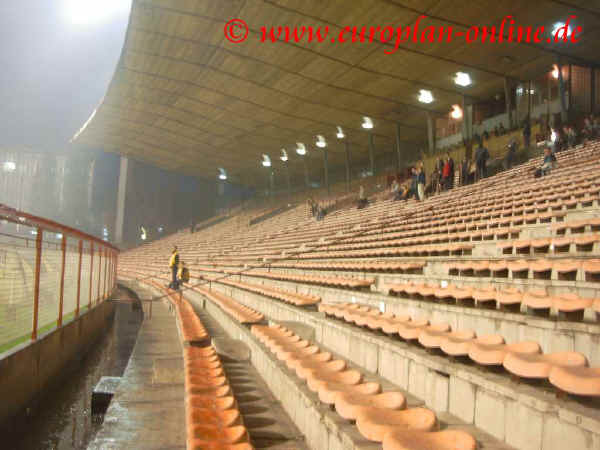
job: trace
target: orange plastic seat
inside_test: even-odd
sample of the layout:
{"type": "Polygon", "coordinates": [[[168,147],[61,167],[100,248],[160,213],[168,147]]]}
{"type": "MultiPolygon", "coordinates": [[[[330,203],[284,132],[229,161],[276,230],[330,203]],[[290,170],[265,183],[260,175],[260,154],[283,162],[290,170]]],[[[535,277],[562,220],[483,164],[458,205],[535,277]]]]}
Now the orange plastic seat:
{"type": "Polygon", "coordinates": [[[583,367],[587,365],[587,359],[583,354],[576,352],[559,352],[547,354],[531,354],[513,353],[509,352],[504,359],[503,365],[506,370],[515,375],[524,378],[544,379],[548,377],[552,368],[557,366],[564,367],[583,367]]]}
{"type": "Polygon", "coordinates": [[[192,440],[198,439],[206,441],[210,441],[215,443],[232,444],[248,441],[248,434],[246,428],[241,425],[223,428],[209,425],[195,425],[188,431],[192,440]]]}
{"type": "MultiPolygon", "coordinates": [[[[440,340],[439,346],[442,351],[448,355],[457,357],[460,356],[466,356],[469,351],[471,343],[475,340],[475,332],[468,330],[458,330],[444,335],[440,340]]],[[[493,342],[502,343],[504,339],[500,338],[493,342]]]]}
{"type": "Polygon", "coordinates": [[[307,361],[301,362],[296,366],[295,370],[298,377],[302,379],[306,379],[311,373],[316,372],[322,373],[331,372],[340,372],[346,369],[346,361],[337,359],[324,362],[320,361],[307,361]]]}
{"type": "Polygon", "coordinates": [[[494,344],[486,343],[483,339],[479,339],[473,342],[472,341],[468,354],[471,359],[481,365],[501,365],[509,352],[530,354],[541,353],[541,348],[537,342],[530,341],[526,341],[510,344],[494,344]]]}
{"type": "Polygon", "coordinates": [[[233,396],[217,397],[210,397],[203,395],[189,395],[186,397],[186,401],[190,408],[196,408],[218,410],[225,410],[230,409],[236,406],[236,401],[233,396]]]}
{"type": "Polygon", "coordinates": [[[361,408],[365,406],[395,410],[405,409],[406,405],[406,398],[401,392],[386,392],[368,395],[344,392],[339,392],[335,397],[335,408],[339,415],[348,420],[355,420],[361,408]]]}
{"type": "Polygon", "coordinates": [[[393,430],[403,429],[425,431],[433,431],[437,426],[436,416],[431,410],[424,408],[414,408],[403,410],[396,410],[376,408],[367,406],[361,406],[356,408],[356,425],[362,436],[371,441],[378,442],[382,442],[385,435],[393,430]]]}
{"type": "Polygon", "coordinates": [[[188,445],[187,450],[254,450],[254,448],[251,444],[247,443],[227,444],[228,443],[206,441],[201,439],[192,439],[188,441],[188,445]]]}
{"type": "Polygon", "coordinates": [[[333,405],[338,393],[345,393],[365,395],[373,395],[381,392],[381,386],[379,383],[373,382],[362,383],[353,385],[331,382],[327,382],[320,385],[318,391],[318,395],[321,402],[329,405],[333,405]]]}
{"type": "Polygon", "coordinates": [[[396,430],[390,432],[385,435],[382,443],[383,450],[476,450],[477,446],[476,440],[469,434],[460,430],[448,430],[433,432],[425,432],[406,430],[396,430]]]}
{"type": "Polygon", "coordinates": [[[337,372],[324,371],[326,372],[316,371],[312,371],[306,379],[308,387],[312,392],[318,392],[320,387],[329,382],[353,385],[359,384],[362,381],[363,377],[361,373],[355,370],[347,370],[343,371],[337,372]]]}
{"type": "Polygon", "coordinates": [[[187,419],[188,427],[197,424],[209,424],[221,427],[227,427],[241,424],[241,417],[239,411],[235,409],[220,410],[199,408],[190,408],[187,414],[187,419]]]}
{"type": "Polygon", "coordinates": [[[554,366],[550,372],[548,378],[550,383],[561,390],[570,394],[584,396],[600,397],[600,368],[578,367],[568,367],[554,366]]]}
{"type": "Polygon", "coordinates": [[[450,326],[445,323],[439,323],[428,325],[420,325],[416,323],[414,325],[410,322],[403,327],[399,329],[399,334],[403,339],[408,340],[416,340],[422,332],[426,331],[437,332],[446,332],[450,330],[450,326]]]}

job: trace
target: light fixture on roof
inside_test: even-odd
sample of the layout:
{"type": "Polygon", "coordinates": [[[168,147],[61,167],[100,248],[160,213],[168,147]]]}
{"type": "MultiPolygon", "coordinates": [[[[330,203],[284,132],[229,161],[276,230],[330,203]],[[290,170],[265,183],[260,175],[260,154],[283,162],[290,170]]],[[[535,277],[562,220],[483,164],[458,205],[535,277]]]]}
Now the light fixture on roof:
{"type": "Polygon", "coordinates": [[[430,90],[422,89],[419,91],[419,95],[418,100],[419,102],[428,104],[433,102],[434,100],[433,96],[430,90]]]}
{"type": "Polygon", "coordinates": [[[556,40],[561,40],[565,38],[565,31],[567,37],[572,35],[572,28],[571,26],[565,27],[566,26],[565,22],[556,22],[553,26],[552,36],[554,36],[556,40]],[[562,30],[562,33],[558,36],[557,33],[562,30]]]}
{"type": "Polygon", "coordinates": [[[339,126],[337,126],[337,132],[336,136],[338,139],[342,139],[345,138],[345,135],[341,127],[339,126]]]}
{"type": "Polygon", "coordinates": [[[262,165],[265,167],[270,167],[271,165],[271,161],[269,156],[265,154],[263,154],[262,157],[262,165]]]}
{"type": "Polygon", "coordinates": [[[557,65],[555,63],[553,66],[553,69],[551,73],[553,78],[556,79],[560,78],[559,77],[559,69],[557,65]]]}
{"type": "Polygon", "coordinates": [[[296,152],[297,154],[302,156],[306,155],[306,147],[303,143],[299,142],[295,144],[297,145],[296,152]]]}
{"type": "Polygon", "coordinates": [[[287,151],[285,149],[281,149],[281,154],[280,158],[282,160],[280,161],[287,162],[289,158],[288,157],[287,151]]]}
{"type": "Polygon", "coordinates": [[[472,81],[469,74],[467,73],[461,72],[457,72],[455,77],[454,80],[455,84],[456,84],[463,87],[469,86],[472,82],[472,81]]]}
{"type": "Polygon", "coordinates": [[[327,145],[325,138],[321,135],[317,135],[316,138],[317,138],[316,145],[317,147],[321,148],[325,148],[327,145]]]}
{"type": "Polygon", "coordinates": [[[4,172],[12,172],[16,170],[16,163],[11,161],[7,161],[3,163],[3,168],[4,172]]]}
{"type": "Polygon", "coordinates": [[[63,234],[61,233],[56,233],[55,237],[57,238],[55,239],[61,239],[63,238],[63,234]]]}
{"type": "Polygon", "coordinates": [[[221,180],[227,180],[227,174],[224,168],[218,168],[219,172],[219,174],[218,178],[221,180]]]}
{"type": "Polygon", "coordinates": [[[450,113],[451,118],[458,120],[462,118],[463,116],[463,111],[461,107],[459,105],[455,104],[451,106],[453,108],[451,112],[450,113]]]}
{"type": "Polygon", "coordinates": [[[363,119],[362,128],[367,129],[372,129],[374,125],[373,126],[373,122],[371,118],[367,116],[363,116],[363,119]]]}

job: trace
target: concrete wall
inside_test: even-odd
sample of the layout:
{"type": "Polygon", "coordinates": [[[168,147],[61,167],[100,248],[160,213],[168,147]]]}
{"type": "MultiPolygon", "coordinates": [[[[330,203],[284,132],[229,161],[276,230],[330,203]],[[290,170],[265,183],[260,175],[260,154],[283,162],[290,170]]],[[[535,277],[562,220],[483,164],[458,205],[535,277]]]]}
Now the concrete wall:
{"type": "Polygon", "coordinates": [[[69,363],[83,357],[89,348],[105,331],[114,315],[114,303],[104,301],[75,320],[70,321],[58,329],[53,330],[42,336],[37,340],[0,355],[0,425],[10,426],[10,422],[18,417],[19,413],[28,408],[35,408],[43,399],[44,395],[53,385],[59,381],[69,363]]]}

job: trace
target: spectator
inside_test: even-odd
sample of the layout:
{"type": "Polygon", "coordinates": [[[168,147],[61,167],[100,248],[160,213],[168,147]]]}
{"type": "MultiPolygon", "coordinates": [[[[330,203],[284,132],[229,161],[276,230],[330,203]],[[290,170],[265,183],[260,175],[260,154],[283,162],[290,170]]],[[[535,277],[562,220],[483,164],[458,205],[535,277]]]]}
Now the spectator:
{"type": "Polygon", "coordinates": [[[591,117],[592,121],[593,132],[592,137],[596,138],[596,137],[600,136],[600,118],[594,118],[593,114],[591,117]]]}
{"type": "Polygon", "coordinates": [[[506,130],[504,126],[503,127],[503,123],[500,123],[498,130],[499,134],[502,135],[506,134],[507,131],[506,130]]]}
{"type": "Polygon", "coordinates": [[[190,233],[193,234],[195,230],[196,224],[196,223],[195,219],[192,219],[190,227],[190,233]]]}
{"type": "Polygon", "coordinates": [[[461,183],[463,186],[469,184],[469,176],[470,168],[471,164],[469,159],[465,157],[462,162],[461,169],[461,183]]]}
{"type": "Polygon", "coordinates": [[[439,172],[441,174],[443,170],[444,164],[443,160],[439,157],[436,158],[436,163],[435,167],[439,172]]]}
{"type": "Polygon", "coordinates": [[[417,184],[417,169],[418,168],[415,167],[411,168],[411,181],[410,188],[408,194],[409,197],[415,196],[415,199],[418,199],[417,184]]]}
{"type": "Polygon", "coordinates": [[[359,190],[358,206],[357,204],[358,209],[362,209],[366,207],[368,203],[368,201],[366,197],[364,188],[362,184],[361,183],[359,190]]]}
{"type": "Polygon", "coordinates": [[[592,139],[595,135],[594,125],[592,119],[591,115],[590,117],[586,117],[584,120],[584,126],[582,132],[583,137],[584,135],[584,139],[592,139]]]}
{"type": "Polygon", "coordinates": [[[407,185],[408,184],[403,184],[399,189],[394,198],[394,201],[403,200],[407,200],[409,196],[409,189],[407,185]]]}
{"type": "Polygon", "coordinates": [[[541,166],[536,170],[534,175],[536,178],[547,175],[552,169],[556,168],[557,164],[556,158],[550,147],[546,147],[544,150],[544,158],[541,166]]]}
{"type": "Polygon", "coordinates": [[[443,170],[442,174],[443,182],[443,187],[446,191],[452,188],[454,183],[454,162],[449,152],[446,152],[446,159],[443,170]]]}
{"type": "Polygon", "coordinates": [[[312,197],[309,197],[307,201],[307,203],[311,213],[311,216],[314,217],[317,215],[318,206],[317,204],[312,197]]]}
{"type": "Polygon", "coordinates": [[[475,154],[476,170],[476,180],[478,181],[483,178],[487,177],[487,161],[490,155],[488,149],[480,142],[477,149],[475,154]]]}
{"type": "Polygon", "coordinates": [[[525,149],[529,149],[530,147],[531,132],[531,128],[529,118],[525,120],[523,128],[523,133],[524,145],[525,149]]]}
{"type": "Polygon", "coordinates": [[[508,146],[508,150],[503,161],[503,166],[504,170],[507,170],[511,168],[516,158],[517,147],[517,143],[515,139],[514,138],[509,142],[508,146]]]}
{"type": "Polygon", "coordinates": [[[421,201],[425,200],[425,190],[426,178],[422,165],[417,166],[417,195],[418,193],[417,199],[421,201]]]}
{"type": "Polygon", "coordinates": [[[170,289],[178,289],[178,285],[177,276],[179,264],[179,256],[177,246],[174,246],[169,262],[169,268],[171,269],[172,279],[169,285],[170,289]]]}
{"type": "Polygon", "coordinates": [[[436,166],[433,171],[431,175],[431,183],[430,187],[429,192],[434,193],[439,193],[441,189],[440,182],[441,174],[436,163],[436,166]]]}
{"type": "Polygon", "coordinates": [[[573,148],[576,146],[577,142],[577,134],[574,127],[572,126],[568,126],[566,132],[566,137],[568,148],[573,148]]]}
{"type": "Polygon", "coordinates": [[[390,191],[393,197],[396,194],[400,187],[398,182],[396,178],[394,178],[393,182],[392,180],[390,191]]]}
{"type": "Polygon", "coordinates": [[[186,262],[181,261],[178,266],[177,280],[178,286],[178,288],[181,284],[189,282],[189,271],[185,263],[186,262]]]}

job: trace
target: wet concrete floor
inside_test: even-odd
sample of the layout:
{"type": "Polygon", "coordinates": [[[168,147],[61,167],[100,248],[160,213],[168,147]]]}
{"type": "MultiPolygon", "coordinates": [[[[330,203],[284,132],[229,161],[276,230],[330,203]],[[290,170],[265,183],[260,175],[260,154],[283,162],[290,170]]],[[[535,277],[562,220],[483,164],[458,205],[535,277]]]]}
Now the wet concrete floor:
{"type": "Polygon", "coordinates": [[[76,450],[85,449],[102,424],[102,416],[91,416],[91,396],[94,387],[102,376],[121,376],[125,369],[135,342],[142,319],[141,309],[133,307],[128,291],[120,289],[115,292],[114,299],[128,300],[116,304],[114,322],[103,337],[95,343],[89,352],[79,361],[73,363],[61,382],[43,398],[38,409],[19,419],[17,424],[9,430],[4,430],[0,448],[14,450],[76,450]]]}

